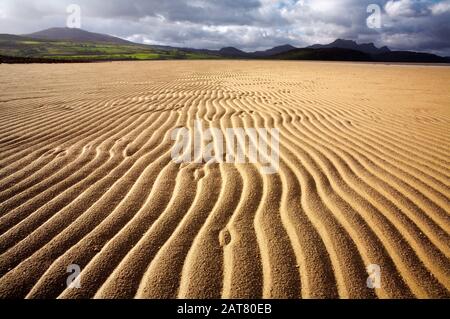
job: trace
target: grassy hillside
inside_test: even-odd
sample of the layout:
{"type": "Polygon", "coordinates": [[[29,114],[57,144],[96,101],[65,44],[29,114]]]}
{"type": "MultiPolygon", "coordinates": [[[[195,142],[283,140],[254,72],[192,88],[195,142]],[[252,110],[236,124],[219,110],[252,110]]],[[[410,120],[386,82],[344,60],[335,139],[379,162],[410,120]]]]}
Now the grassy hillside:
{"type": "Polygon", "coordinates": [[[10,35],[0,35],[0,55],[14,57],[33,58],[59,60],[81,61],[124,60],[144,60],[167,59],[198,59],[215,58],[215,56],[202,53],[187,52],[180,50],[164,50],[156,49],[146,45],[84,42],[60,41],[41,40],[37,39],[10,35]]]}

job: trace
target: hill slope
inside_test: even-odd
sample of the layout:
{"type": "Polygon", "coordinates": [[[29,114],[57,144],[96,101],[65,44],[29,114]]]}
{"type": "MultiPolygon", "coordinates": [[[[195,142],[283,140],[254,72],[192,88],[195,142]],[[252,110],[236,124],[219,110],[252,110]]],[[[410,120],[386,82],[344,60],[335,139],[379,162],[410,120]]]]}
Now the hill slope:
{"type": "Polygon", "coordinates": [[[253,52],[251,54],[256,57],[269,57],[278,54],[286,53],[292,50],[298,49],[297,48],[289,44],[285,44],[287,45],[278,46],[274,47],[274,48],[263,51],[259,51],[253,52]]]}
{"type": "Polygon", "coordinates": [[[62,61],[66,62],[89,61],[139,60],[170,59],[194,59],[213,58],[204,53],[199,53],[187,52],[180,50],[166,50],[154,48],[150,46],[132,43],[124,41],[122,45],[112,37],[109,40],[117,42],[107,42],[108,38],[104,36],[103,41],[62,40],[30,38],[33,34],[29,36],[21,36],[0,34],[0,56],[4,56],[0,59],[1,63],[33,63],[37,62],[42,63],[44,58],[47,62],[62,61]]]}
{"type": "Polygon", "coordinates": [[[63,41],[88,42],[112,43],[117,44],[133,44],[133,43],[119,38],[104,34],[95,33],[87,31],[81,29],[69,28],[51,28],[26,35],[24,36],[32,38],[44,40],[63,41]]]}

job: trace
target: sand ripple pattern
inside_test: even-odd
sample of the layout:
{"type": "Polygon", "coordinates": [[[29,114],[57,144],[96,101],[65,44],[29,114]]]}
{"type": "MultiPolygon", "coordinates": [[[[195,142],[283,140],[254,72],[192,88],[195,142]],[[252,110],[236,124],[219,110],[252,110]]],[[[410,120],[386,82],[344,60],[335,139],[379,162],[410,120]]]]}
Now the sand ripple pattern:
{"type": "Polygon", "coordinates": [[[0,65],[0,298],[450,298],[450,71],[449,67],[391,66],[360,64],[218,61],[190,62],[125,62],[84,65],[0,65]],[[276,175],[261,175],[258,164],[175,164],[171,158],[171,131],[178,127],[192,127],[194,120],[201,120],[205,128],[276,128],[280,130],[280,169],[276,175]],[[380,264],[382,285],[380,289],[367,288],[367,265],[380,264]],[[81,288],[67,289],[67,266],[74,263],[81,267],[81,288]]]}

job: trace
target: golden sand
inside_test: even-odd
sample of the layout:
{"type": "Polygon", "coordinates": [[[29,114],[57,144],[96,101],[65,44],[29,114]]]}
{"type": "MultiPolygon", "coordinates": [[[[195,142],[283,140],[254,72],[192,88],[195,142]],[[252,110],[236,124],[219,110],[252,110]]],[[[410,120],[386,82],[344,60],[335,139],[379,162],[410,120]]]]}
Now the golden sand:
{"type": "Polygon", "coordinates": [[[165,61],[54,65],[0,65],[0,297],[55,298],[363,298],[450,297],[450,68],[339,63],[233,61],[165,61]],[[176,164],[171,158],[171,130],[190,125],[196,118],[215,128],[252,127],[276,128],[280,130],[280,166],[277,174],[262,175],[256,164],[176,164]],[[381,289],[367,288],[367,266],[373,264],[381,266],[381,289]],[[77,264],[82,269],[79,289],[67,288],[67,266],[77,264]]]}

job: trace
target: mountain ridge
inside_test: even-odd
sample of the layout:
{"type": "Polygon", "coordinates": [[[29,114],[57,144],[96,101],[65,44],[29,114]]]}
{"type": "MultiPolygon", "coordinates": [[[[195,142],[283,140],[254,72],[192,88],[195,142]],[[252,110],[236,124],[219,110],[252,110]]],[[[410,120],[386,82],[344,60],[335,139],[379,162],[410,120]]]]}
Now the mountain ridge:
{"type": "Polygon", "coordinates": [[[380,47],[382,48],[378,48],[372,43],[363,43],[359,44],[355,41],[342,39],[338,39],[333,42],[325,45],[317,44],[306,47],[308,48],[315,49],[332,48],[347,49],[360,51],[364,53],[371,54],[378,54],[390,52],[392,51],[386,46],[380,47]]]}
{"type": "MultiPolygon", "coordinates": [[[[247,52],[235,47],[228,46],[218,50],[185,48],[160,45],[151,45],[136,43],[106,34],[96,33],[80,29],[62,28],[50,28],[29,34],[17,35],[0,34],[0,55],[12,57],[25,58],[26,62],[35,59],[53,59],[99,61],[136,59],[140,60],[200,58],[205,59],[225,58],[238,59],[279,59],[302,60],[351,61],[386,62],[446,63],[450,63],[450,58],[437,56],[433,54],[408,51],[392,51],[386,46],[378,48],[372,43],[363,43],[359,44],[353,40],[338,39],[328,44],[317,44],[302,48],[298,48],[289,44],[280,45],[266,50],[247,52]],[[64,41],[70,42],[72,50],[65,51],[67,45],[64,41]],[[43,54],[48,47],[52,47],[51,54],[43,54]],[[109,54],[108,51],[121,51],[114,55],[109,54]],[[54,51],[52,45],[57,47],[54,51]]],[[[4,59],[10,61],[14,59],[4,59]]]]}

